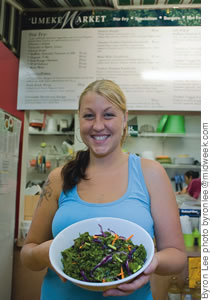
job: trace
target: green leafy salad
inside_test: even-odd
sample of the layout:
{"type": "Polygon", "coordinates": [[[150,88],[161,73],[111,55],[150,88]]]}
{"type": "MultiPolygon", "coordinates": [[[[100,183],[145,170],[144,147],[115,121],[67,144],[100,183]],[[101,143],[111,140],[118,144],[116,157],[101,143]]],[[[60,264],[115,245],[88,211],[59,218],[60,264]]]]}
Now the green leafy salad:
{"type": "Polygon", "coordinates": [[[87,231],[74,240],[74,245],[69,248],[62,251],[62,261],[64,273],[73,278],[84,281],[93,282],[109,282],[122,279],[138,271],[143,265],[146,259],[147,254],[143,245],[134,245],[131,239],[133,235],[127,238],[120,236],[110,229],[104,232],[101,225],[99,223],[100,230],[100,234],[90,235],[87,231]]]}

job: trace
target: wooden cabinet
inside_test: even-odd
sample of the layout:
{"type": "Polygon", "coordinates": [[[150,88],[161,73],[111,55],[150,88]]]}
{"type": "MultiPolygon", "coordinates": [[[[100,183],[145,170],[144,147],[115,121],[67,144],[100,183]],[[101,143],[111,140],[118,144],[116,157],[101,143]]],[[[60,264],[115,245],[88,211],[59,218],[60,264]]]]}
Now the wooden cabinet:
{"type": "Polygon", "coordinates": [[[44,276],[45,276],[46,270],[45,270],[38,272],[31,271],[23,266],[20,260],[20,253],[21,247],[16,244],[14,247],[13,271],[12,288],[12,295],[11,300],[39,300],[40,298],[40,294],[42,281],[44,276]]]}

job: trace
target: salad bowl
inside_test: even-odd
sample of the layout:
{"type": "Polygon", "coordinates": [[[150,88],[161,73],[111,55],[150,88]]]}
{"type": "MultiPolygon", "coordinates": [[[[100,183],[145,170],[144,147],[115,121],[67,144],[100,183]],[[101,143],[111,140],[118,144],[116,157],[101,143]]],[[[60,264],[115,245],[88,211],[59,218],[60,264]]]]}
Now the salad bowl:
{"type": "Polygon", "coordinates": [[[154,244],[152,239],[146,230],[137,224],[127,220],[118,218],[106,217],[100,217],[96,218],[92,218],[77,222],[73,224],[66,228],[62,231],[56,236],[51,244],[49,253],[49,257],[52,265],[56,272],[74,284],[82,288],[94,291],[104,291],[111,288],[116,288],[120,284],[132,281],[136,277],[140,275],[147,267],[151,263],[154,253],[154,244]],[[104,282],[95,282],[83,280],[79,280],[68,275],[64,272],[64,268],[62,260],[63,257],[62,252],[74,245],[74,241],[83,233],[88,232],[90,236],[99,235],[102,230],[105,232],[109,230],[114,233],[127,239],[131,237],[133,244],[138,245],[142,244],[146,252],[146,257],[144,262],[140,269],[139,269],[134,273],[116,280],[104,282]]]}

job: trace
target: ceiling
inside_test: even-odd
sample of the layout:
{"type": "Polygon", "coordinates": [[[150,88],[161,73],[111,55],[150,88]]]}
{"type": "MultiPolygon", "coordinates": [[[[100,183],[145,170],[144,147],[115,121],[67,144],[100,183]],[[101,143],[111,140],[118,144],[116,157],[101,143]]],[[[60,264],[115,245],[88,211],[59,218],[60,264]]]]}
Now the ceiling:
{"type": "Polygon", "coordinates": [[[172,7],[177,6],[181,8],[188,7],[199,7],[201,4],[201,0],[5,0],[9,3],[22,10],[42,10],[63,9],[67,9],[71,8],[78,9],[88,9],[92,8],[97,9],[125,9],[129,8],[133,9],[140,8],[162,8],[172,6],[172,7]]]}

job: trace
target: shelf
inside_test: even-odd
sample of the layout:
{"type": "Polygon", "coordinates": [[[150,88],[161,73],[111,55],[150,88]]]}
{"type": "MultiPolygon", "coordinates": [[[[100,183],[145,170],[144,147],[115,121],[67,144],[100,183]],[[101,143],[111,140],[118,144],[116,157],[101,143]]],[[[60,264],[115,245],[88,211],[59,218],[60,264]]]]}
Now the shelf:
{"type": "MultiPolygon", "coordinates": [[[[156,137],[158,138],[163,137],[180,138],[200,138],[200,134],[189,133],[181,134],[173,133],[175,134],[171,133],[151,133],[147,132],[149,133],[140,133],[139,132],[138,137],[156,137]]],[[[128,137],[136,137],[134,136],[128,135],[130,136],[128,137]]]]}
{"type": "Polygon", "coordinates": [[[74,131],[64,132],[57,132],[59,131],[52,132],[41,132],[43,131],[37,132],[30,132],[29,130],[29,135],[58,135],[63,136],[70,135],[74,135],[74,131]]]}
{"type": "Polygon", "coordinates": [[[196,256],[201,256],[201,248],[197,246],[192,246],[194,247],[186,247],[186,249],[187,255],[193,257],[191,256],[195,257],[194,256],[198,257],[196,256]]]}
{"type": "MultiPolygon", "coordinates": [[[[189,134],[184,134],[160,133],[140,133],[139,132],[138,137],[158,137],[156,138],[163,137],[181,138],[200,138],[200,134],[193,134],[187,133],[189,134]]],[[[74,135],[74,131],[64,132],[57,132],[59,131],[51,132],[46,132],[42,131],[32,132],[29,131],[29,135],[74,135]]],[[[134,137],[136,136],[127,135],[130,137],[134,137]]]]}
{"type": "Polygon", "coordinates": [[[201,167],[200,165],[196,165],[182,164],[160,164],[165,168],[172,168],[177,169],[175,168],[184,169],[189,169],[187,168],[192,169],[200,169],[201,167]]]}
{"type": "MultiPolygon", "coordinates": [[[[68,158],[72,157],[72,155],[68,153],[64,154],[63,153],[51,154],[46,153],[45,155],[47,159],[61,159],[68,158]]],[[[30,160],[37,156],[37,153],[32,153],[28,154],[28,159],[30,160]]]]}

